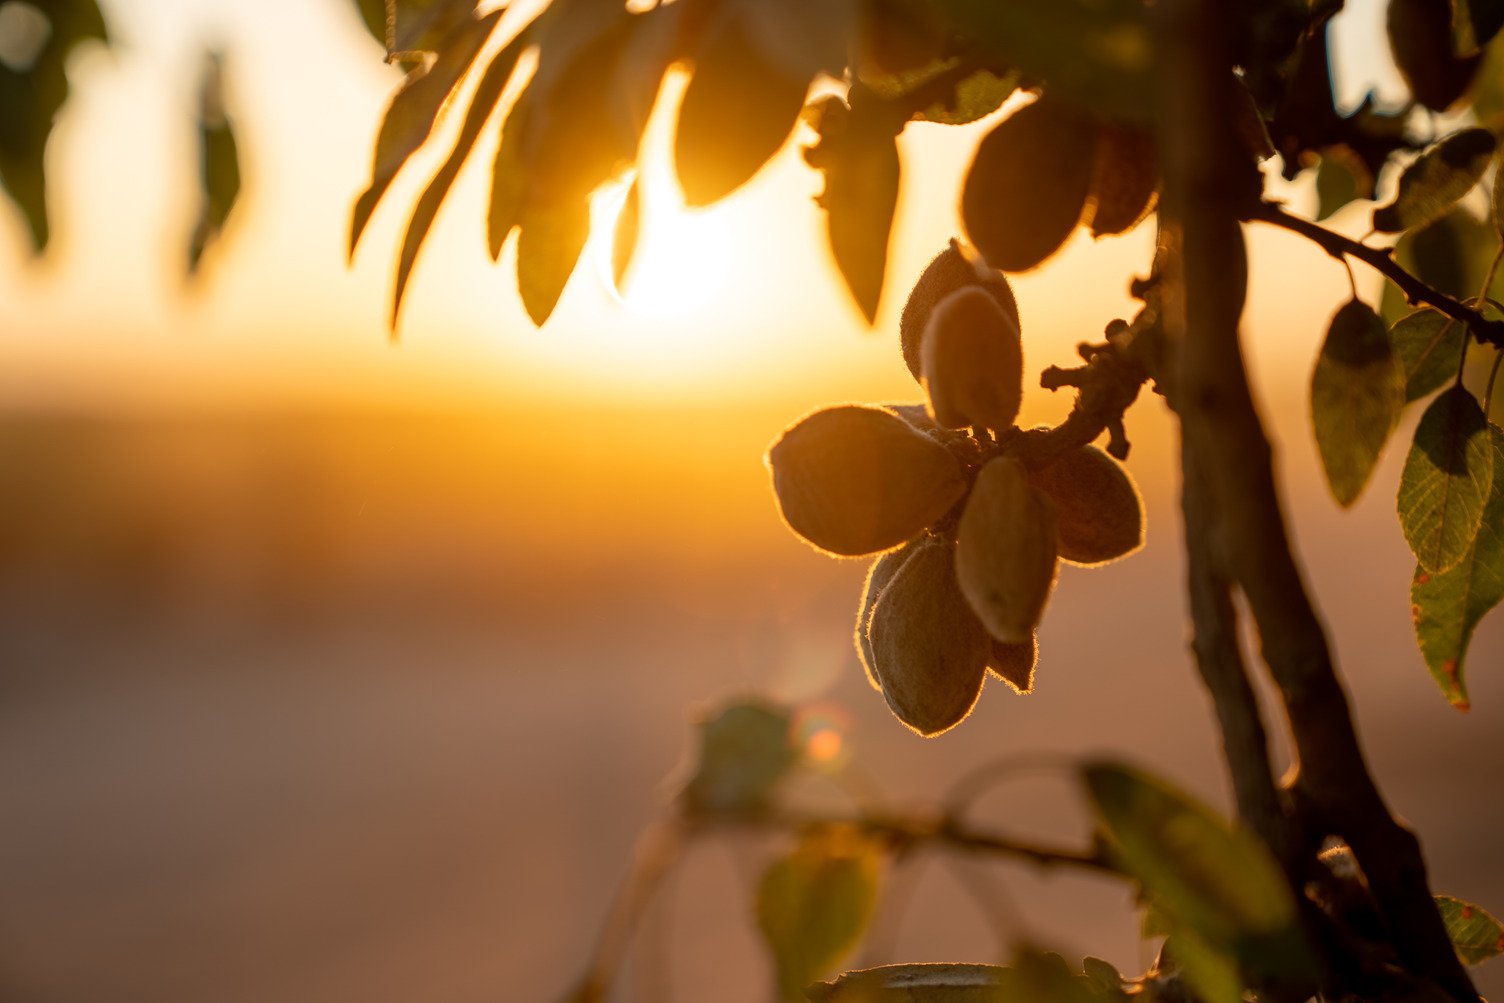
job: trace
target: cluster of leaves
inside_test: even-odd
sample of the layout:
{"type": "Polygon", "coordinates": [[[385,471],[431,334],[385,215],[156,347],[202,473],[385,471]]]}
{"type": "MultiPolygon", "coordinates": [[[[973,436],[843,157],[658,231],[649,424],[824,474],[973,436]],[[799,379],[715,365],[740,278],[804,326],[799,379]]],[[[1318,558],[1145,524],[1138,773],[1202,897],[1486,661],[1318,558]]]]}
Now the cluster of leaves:
{"type": "MultiPolygon", "coordinates": [[[[1403,315],[1387,327],[1381,314],[1354,296],[1332,319],[1311,379],[1311,409],[1316,438],[1331,492],[1342,506],[1352,505],[1360,495],[1405,407],[1444,389],[1426,408],[1411,444],[1399,486],[1398,509],[1401,526],[1418,562],[1411,593],[1416,633],[1423,656],[1446,697],[1460,709],[1469,706],[1463,672],[1468,644],[1479,619],[1504,598],[1504,475],[1497,457],[1504,452],[1504,431],[1486,419],[1492,378],[1481,402],[1462,382],[1470,337],[1468,322],[1430,306],[1403,315]]],[[[1477,186],[1494,159],[1497,140],[1487,129],[1470,127],[1443,138],[1404,169],[1394,201],[1373,210],[1373,228],[1382,233],[1403,233],[1398,256],[1414,255],[1420,277],[1442,277],[1444,271],[1465,272],[1476,256],[1449,254],[1444,241],[1468,242],[1479,225],[1457,203],[1477,186]]],[[[1466,301],[1476,309],[1493,308],[1487,297],[1499,266],[1498,236],[1504,233],[1504,186],[1495,182],[1489,260],[1471,275],[1475,291],[1466,301]]]]}
{"type": "MultiPolygon", "coordinates": [[[[70,94],[65,63],[77,45],[90,39],[108,44],[106,26],[95,0],[6,0],[0,4],[0,182],[25,217],[34,253],[41,253],[49,244],[50,232],[44,164],[46,148],[55,118],[70,94]]],[[[196,273],[204,250],[220,234],[240,192],[239,160],[231,123],[224,106],[222,57],[215,51],[206,54],[198,114],[200,200],[198,217],[187,246],[187,272],[196,273]]]]}
{"type": "Polygon", "coordinates": [[[825,552],[845,556],[876,555],[857,610],[856,645],[869,678],[904,724],[927,736],[945,732],[967,716],[979,697],[988,669],[1018,692],[1030,692],[1037,655],[1035,630],[1056,577],[1058,559],[1090,567],[1121,558],[1143,545],[1143,512],[1139,493],[1124,467],[1089,443],[1054,452],[1023,452],[1028,436],[1014,424],[1022,399],[1023,350],[1017,307],[1008,281],[956,240],[922,273],[905,307],[899,336],[905,360],[927,394],[925,403],[834,407],[815,412],[786,430],[768,453],[774,488],[784,518],[794,531],[825,552]]]}
{"type": "MultiPolygon", "coordinates": [[[[1120,763],[1094,760],[1067,769],[1095,819],[1094,850],[1087,854],[1022,844],[968,827],[960,813],[976,789],[945,799],[953,808],[937,820],[931,812],[893,813],[870,809],[827,815],[798,814],[786,786],[800,771],[841,779],[805,756],[800,712],[759,700],[732,701],[701,718],[695,762],[673,808],[673,824],[693,837],[751,829],[777,835],[754,889],[757,924],[773,966],[780,999],[821,1003],[1041,1003],[1166,1003],[1191,997],[1207,1003],[1240,1003],[1246,989],[1310,992],[1318,966],[1304,939],[1295,894],[1263,841],[1153,776],[1120,763]],[[1144,976],[1126,979],[1109,963],[1088,957],[1077,972],[1060,956],[1025,943],[999,944],[999,959],[1009,964],[898,964],[849,972],[831,982],[817,982],[833,973],[875,927],[891,868],[941,848],[972,853],[992,853],[1113,874],[1135,885],[1144,909],[1144,938],[1165,937],[1158,959],[1144,976]]],[[[1437,897],[1458,954],[1470,965],[1504,952],[1504,931],[1483,909],[1448,897],[1437,897]]],[[[617,959],[596,957],[571,1003],[607,997],[617,959]]],[[[647,903],[650,890],[618,916],[632,924],[647,903]]],[[[659,878],[673,863],[657,861],[659,878]]],[[[622,936],[607,936],[602,943],[620,944],[622,936]]]]}

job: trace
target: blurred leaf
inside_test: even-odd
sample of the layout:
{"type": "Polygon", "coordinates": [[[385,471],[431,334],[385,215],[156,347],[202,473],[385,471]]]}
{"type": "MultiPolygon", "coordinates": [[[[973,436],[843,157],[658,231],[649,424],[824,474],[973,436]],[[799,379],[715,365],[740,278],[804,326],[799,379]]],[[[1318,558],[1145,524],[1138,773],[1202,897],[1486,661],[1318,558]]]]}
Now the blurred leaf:
{"type": "MultiPolygon", "coordinates": [[[[1469,701],[1463,675],[1468,645],[1477,622],[1504,599],[1504,476],[1504,431],[1490,424],[1488,431],[1493,456],[1494,480],[1473,545],[1458,564],[1447,571],[1433,574],[1418,567],[1410,590],[1416,635],[1425,661],[1450,703],[1467,710],[1469,701]]],[[[1500,939],[1499,927],[1493,924],[1494,944],[1500,939]]]]}
{"type": "Polygon", "coordinates": [[[847,972],[831,982],[818,982],[805,988],[805,995],[811,1003],[1002,1003],[1017,998],[1013,995],[1014,977],[1011,969],[997,966],[974,964],[931,963],[927,964],[900,964],[847,972]]]}
{"type": "Polygon", "coordinates": [[[0,181],[24,216],[32,237],[33,251],[40,253],[47,245],[50,233],[47,210],[44,154],[55,116],[70,94],[64,63],[76,44],[91,38],[108,42],[105,25],[94,0],[69,0],[38,5],[15,3],[5,4],[10,39],[4,58],[0,58],[0,181]]]}
{"type": "Polygon", "coordinates": [[[534,324],[540,326],[546,321],[557,304],[588,239],[590,222],[588,201],[566,200],[555,204],[540,202],[526,206],[519,222],[519,235],[517,249],[517,273],[519,293],[526,311],[534,324]]]}
{"type": "Polygon", "coordinates": [[[965,180],[960,208],[968,236],[992,267],[1008,272],[1028,270],[1042,263],[1068,239],[1080,219],[1088,196],[1099,130],[1096,123],[1069,104],[1049,94],[1012,114],[983,138],[965,180]]]}
{"type": "Polygon", "coordinates": [[[1504,952],[1504,931],[1499,922],[1481,908],[1448,896],[1439,895],[1434,897],[1458,956],[1466,964],[1476,964],[1504,952]]]}
{"type": "Polygon", "coordinates": [[[1454,36],[1454,26],[1471,29],[1466,17],[1454,18],[1453,0],[1389,0],[1387,7],[1387,32],[1395,64],[1419,103],[1434,111],[1445,111],[1458,101],[1472,80],[1480,60],[1477,54],[1460,55],[1454,36]]]}
{"type": "Polygon", "coordinates": [[[190,241],[187,266],[190,274],[196,273],[203,253],[207,246],[218,237],[239,194],[241,182],[236,141],[223,104],[223,73],[222,56],[212,52],[206,59],[201,93],[199,123],[201,149],[200,178],[202,197],[199,217],[190,241]]]}
{"type": "Polygon", "coordinates": [[[373,37],[390,52],[410,53],[424,51],[439,51],[446,37],[465,21],[473,19],[479,0],[398,0],[389,8],[386,0],[354,0],[364,23],[373,37]],[[389,14],[395,16],[389,22],[389,14]]]}
{"type": "Polygon", "coordinates": [[[936,102],[912,115],[914,120],[953,125],[969,124],[999,109],[1017,88],[1018,74],[998,76],[986,69],[980,69],[957,81],[949,101],[936,102]]]}
{"type": "Polygon", "coordinates": [[[1405,316],[1390,329],[1389,338],[1405,378],[1405,404],[1424,397],[1438,389],[1457,374],[1461,355],[1467,336],[1466,327],[1434,309],[1426,308],[1405,316]]]}
{"type": "Polygon", "coordinates": [[[1091,232],[1094,238],[1127,232],[1144,219],[1152,209],[1159,183],[1158,161],[1154,136],[1149,132],[1105,124],[1099,130],[1087,209],[1091,232]]]}
{"type": "Polygon", "coordinates": [[[1124,979],[1112,963],[1094,957],[1088,956],[1083,959],[1083,973],[1093,984],[1096,989],[1103,993],[1121,991],[1124,979]]]}
{"type": "Polygon", "coordinates": [[[1178,926],[1171,932],[1165,946],[1166,958],[1176,966],[1202,1003],[1242,1003],[1244,985],[1238,969],[1237,959],[1228,951],[1198,935],[1192,927],[1178,926]]]}
{"type": "Polygon", "coordinates": [[[674,147],[675,168],[688,206],[701,207],[721,200],[746,183],[779,150],[799,119],[812,76],[791,70],[763,49],[749,27],[738,19],[748,8],[734,4],[695,54],[695,68],[681,103],[674,147]]]}
{"type": "Polygon", "coordinates": [[[879,100],[870,90],[855,82],[849,90],[850,106],[833,95],[822,102],[815,126],[819,141],[804,152],[807,162],[825,175],[825,188],[816,201],[826,212],[831,248],[839,269],[869,325],[874,322],[884,280],[890,233],[898,196],[900,169],[896,138],[904,123],[902,112],[879,100]]]}
{"type": "Polygon", "coordinates": [[[1472,547],[1495,474],[1487,424],[1477,401],[1466,388],[1455,385],[1432,401],[1420,422],[1401,477],[1398,495],[1398,514],[1404,534],[1423,570],[1435,573],[1444,572],[1459,563],[1472,547]]]}
{"type": "Polygon", "coordinates": [[[452,31],[440,44],[437,57],[431,66],[416,68],[410,72],[388,106],[376,142],[370,183],[357,200],[353,210],[348,253],[352,256],[369,219],[396,175],[411,156],[429,137],[440,110],[460,80],[469,70],[503,12],[496,11],[486,17],[468,19],[452,31]]]}
{"type": "Polygon", "coordinates": [[[685,796],[693,809],[714,814],[737,814],[757,811],[764,807],[774,787],[797,762],[798,750],[790,736],[791,719],[786,710],[763,702],[750,700],[731,704],[700,723],[700,744],[695,772],[685,789],[685,796]]]}
{"type": "Polygon", "coordinates": [[[1474,44],[1481,48],[1489,43],[1504,26],[1504,0],[1467,0],[1466,5],[1469,19],[1471,23],[1474,44]]]}
{"type": "Polygon", "coordinates": [[[386,0],[355,0],[355,4],[360,14],[362,22],[368,31],[381,45],[386,46],[387,15],[386,0]]]}
{"type": "Polygon", "coordinates": [[[804,986],[829,972],[856,944],[866,927],[876,898],[882,857],[882,847],[850,826],[832,825],[809,830],[793,853],[774,864],[764,875],[757,894],[757,921],[774,957],[782,998],[796,1003],[804,998],[804,986]]]}
{"type": "Polygon", "coordinates": [[[524,31],[515,38],[491,61],[477,85],[459,135],[449,156],[421,195],[406,230],[400,253],[389,324],[395,329],[405,289],[418,254],[442,203],[496,105],[528,40],[528,32],[524,31]]]}
{"type": "Polygon", "coordinates": [[[641,233],[641,175],[634,177],[627,191],[616,220],[612,237],[612,272],[613,282],[618,292],[624,294],[626,289],[626,280],[639,244],[641,233]]]}
{"type": "Polygon", "coordinates": [[[1391,204],[1375,209],[1373,217],[1373,228],[1381,232],[1400,232],[1439,218],[1477,183],[1489,165],[1496,147],[1495,137],[1488,129],[1472,128],[1452,134],[1430,148],[1404,171],[1400,179],[1397,195],[1391,204]]]}
{"type": "Polygon", "coordinates": [[[1030,0],[941,0],[963,33],[989,52],[1037,79],[1042,79],[1098,114],[1119,121],[1151,123],[1157,105],[1154,36],[1143,4],[1137,0],[1055,0],[1046,4],[1030,0]]]}
{"type": "Polygon", "coordinates": [[[1342,151],[1346,148],[1332,147],[1323,151],[1316,175],[1316,184],[1318,199],[1317,221],[1325,220],[1346,205],[1360,197],[1359,179],[1351,162],[1358,159],[1349,152],[1345,156],[1342,151]]]}
{"type": "MultiPolygon", "coordinates": [[[[1314,961],[1298,927],[1294,896],[1266,844],[1246,829],[1228,824],[1203,806],[1148,775],[1117,764],[1100,762],[1082,768],[1083,780],[1115,865],[1142,885],[1145,898],[1170,922],[1172,938],[1195,936],[1189,948],[1212,975],[1219,971],[1217,963],[1225,954],[1271,975],[1303,977],[1314,970],[1314,961]]],[[[1225,988],[1209,974],[1203,992],[1225,988]]]]}
{"type": "Polygon", "coordinates": [[[1368,305],[1354,298],[1342,307],[1332,319],[1313,373],[1310,391],[1311,414],[1315,435],[1329,488],[1340,506],[1349,507],[1358,498],[1367,482],[1405,401],[1404,375],[1396,362],[1384,324],[1368,305]]]}

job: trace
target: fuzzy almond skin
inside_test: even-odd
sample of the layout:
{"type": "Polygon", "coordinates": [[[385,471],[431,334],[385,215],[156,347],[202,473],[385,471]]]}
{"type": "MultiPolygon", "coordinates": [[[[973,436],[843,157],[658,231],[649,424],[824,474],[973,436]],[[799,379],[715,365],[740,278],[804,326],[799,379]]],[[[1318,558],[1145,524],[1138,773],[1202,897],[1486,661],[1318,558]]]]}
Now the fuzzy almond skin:
{"type": "Polygon", "coordinates": [[[1047,493],[1055,503],[1058,516],[1058,551],[1061,559],[1084,566],[1106,563],[1131,554],[1142,547],[1144,538],[1144,520],[1142,502],[1138,489],[1124,466],[1095,446],[1087,445],[1064,454],[1048,467],[1029,473],[1030,482],[1047,493]]]}
{"type": "Polygon", "coordinates": [[[1011,428],[1021,406],[1023,363],[1022,344],[1018,328],[988,294],[976,287],[966,287],[947,296],[932,313],[921,343],[921,381],[928,395],[929,413],[936,423],[947,428],[982,427],[997,430],[1011,428]]]}
{"type": "Polygon", "coordinates": [[[1006,457],[992,460],[982,468],[959,522],[955,560],[956,576],[962,593],[994,639],[1009,644],[1030,643],[1056,576],[1056,508],[1047,494],[1030,484],[1022,462],[1006,457]]]}
{"type": "Polygon", "coordinates": [[[883,591],[912,554],[923,542],[923,538],[918,538],[893,551],[885,553],[876,558],[870,567],[864,584],[859,606],[854,635],[855,644],[869,683],[880,692],[883,688],[874,668],[875,659],[869,636],[869,628],[872,612],[883,591]]]}
{"type": "Polygon", "coordinates": [[[917,547],[880,595],[872,611],[869,634],[876,674],[889,707],[906,726],[927,737],[943,733],[964,719],[975,704],[984,682],[991,639],[959,591],[954,572],[953,544],[931,538],[917,547]]]}
{"type": "Polygon", "coordinates": [[[989,294],[1020,331],[1021,323],[1016,299],[1005,276],[982,260],[976,251],[953,238],[948,247],[933,259],[921,274],[905,302],[900,321],[900,342],[904,361],[916,381],[921,379],[920,345],[931,313],[942,300],[959,289],[976,286],[989,294]]]}
{"type": "Polygon", "coordinates": [[[988,662],[988,669],[1005,682],[1017,693],[1026,694],[1032,692],[1032,679],[1038,656],[1037,638],[1032,633],[1030,639],[1022,643],[1008,643],[992,640],[988,662]]]}
{"type": "Polygon", "coordinates": [[[813,412],[785,431],[769,452],[774,488],[784,518],[795,532],[820,549],[842,556],[861,556],[897,547],[943,516],[966,491],[959,461],[943,446],[888,411],[873,407],[841,406],[813,412]]]}

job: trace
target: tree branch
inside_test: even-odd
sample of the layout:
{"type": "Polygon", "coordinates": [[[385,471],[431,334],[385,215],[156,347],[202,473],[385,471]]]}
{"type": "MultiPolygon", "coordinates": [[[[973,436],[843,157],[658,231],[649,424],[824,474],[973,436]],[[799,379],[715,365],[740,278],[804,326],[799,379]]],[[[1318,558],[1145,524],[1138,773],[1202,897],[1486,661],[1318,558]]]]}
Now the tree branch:
{"type": "Polygon", "coordinates": [[[1287,212],[1280,205],[1260,201],[1258,210],[1249,220],[1265,222],[1307,237],[1335,258],[1353,257],[1383,274],[1398,286],[1411,304],[1426,304],[1464,324],[1478,342],[1504,348],[1504,321],[1489,320],[1480,313],[1457,300],[1439,292],[1409,273],[1397,263],[1389,249],[1371,247],[1287,212]]]}

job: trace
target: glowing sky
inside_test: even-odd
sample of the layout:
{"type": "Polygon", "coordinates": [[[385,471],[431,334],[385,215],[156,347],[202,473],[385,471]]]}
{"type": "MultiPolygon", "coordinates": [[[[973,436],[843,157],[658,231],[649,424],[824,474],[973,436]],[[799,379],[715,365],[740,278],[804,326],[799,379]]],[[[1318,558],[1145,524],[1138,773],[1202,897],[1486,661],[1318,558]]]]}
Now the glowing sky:
{"type": "MultiPolygon", "coordinates": [[[[55,247],[40,264],[27,261],[19,217],[0,210],[0,402],[13,406],[109,407],[387,405],[474,407],[500,402],[590,399],[707,401],[782,396],[803,401],[917,397],[895,351],[894,332],[904,289],[958,227],[954,197],[971,151],[992,121],[961,128],[911,123],[900,141],[905,174],[877,332],[868,332],[833,272],[814,195],[822,181],[798,156],[802,132],[756,180],[711,213],[727,258],[728,279],[703,305],[675,317],[648,317],[625,310],[590,267],[577,272],[554,317],[541,332],[529,324],[516,298],[511,248],[494,267],[484,252],[483,213],[492,136],[475,153],[436,225],[410,288],[399,347],[389,347],[383,322],[395,248],[407,210],[437,161],[432,150],[417,158],[383,203],[350,269],[342,254],[351,200],[364,184],[376,123],[398,78],[360,27],[349,0],[102,0],[117,47],[79,52],[70,67],[75,96],[60,118],[49,156],[55,247]],[[245,188],[221,247],[210,251],[202,281],[190,288],[180,278],[194,192],[193,82],[206,44],[227,49],[230,105],[240,141],[245,188]]],[[[1108,319],[1132,313],[1126,280],[1146,268],[1153,233],[1149,228],[1095,245],[1082,234],[1041,270],[1016,279],[1028,351],[1037,366],[1070,360],[1075,342],[1097,337],[1108,319]]],[[[1256,233],[1249,326],[1258,355],[1308,359],[1347,284],[1341,266],[1282,234],[1256,233]]],[[[1377,80],[1387,96],[1396,93],[1375,1],[1363,0],[1341,17],[1337,60],[1349,104],[1377,80]]],[[[1308,185],[1286,192],[1298,210],[1311,209],[1308,185]]],[[[1355,235],[1364,229],[1361,210],[1336,220],[1355,235]]]]}

